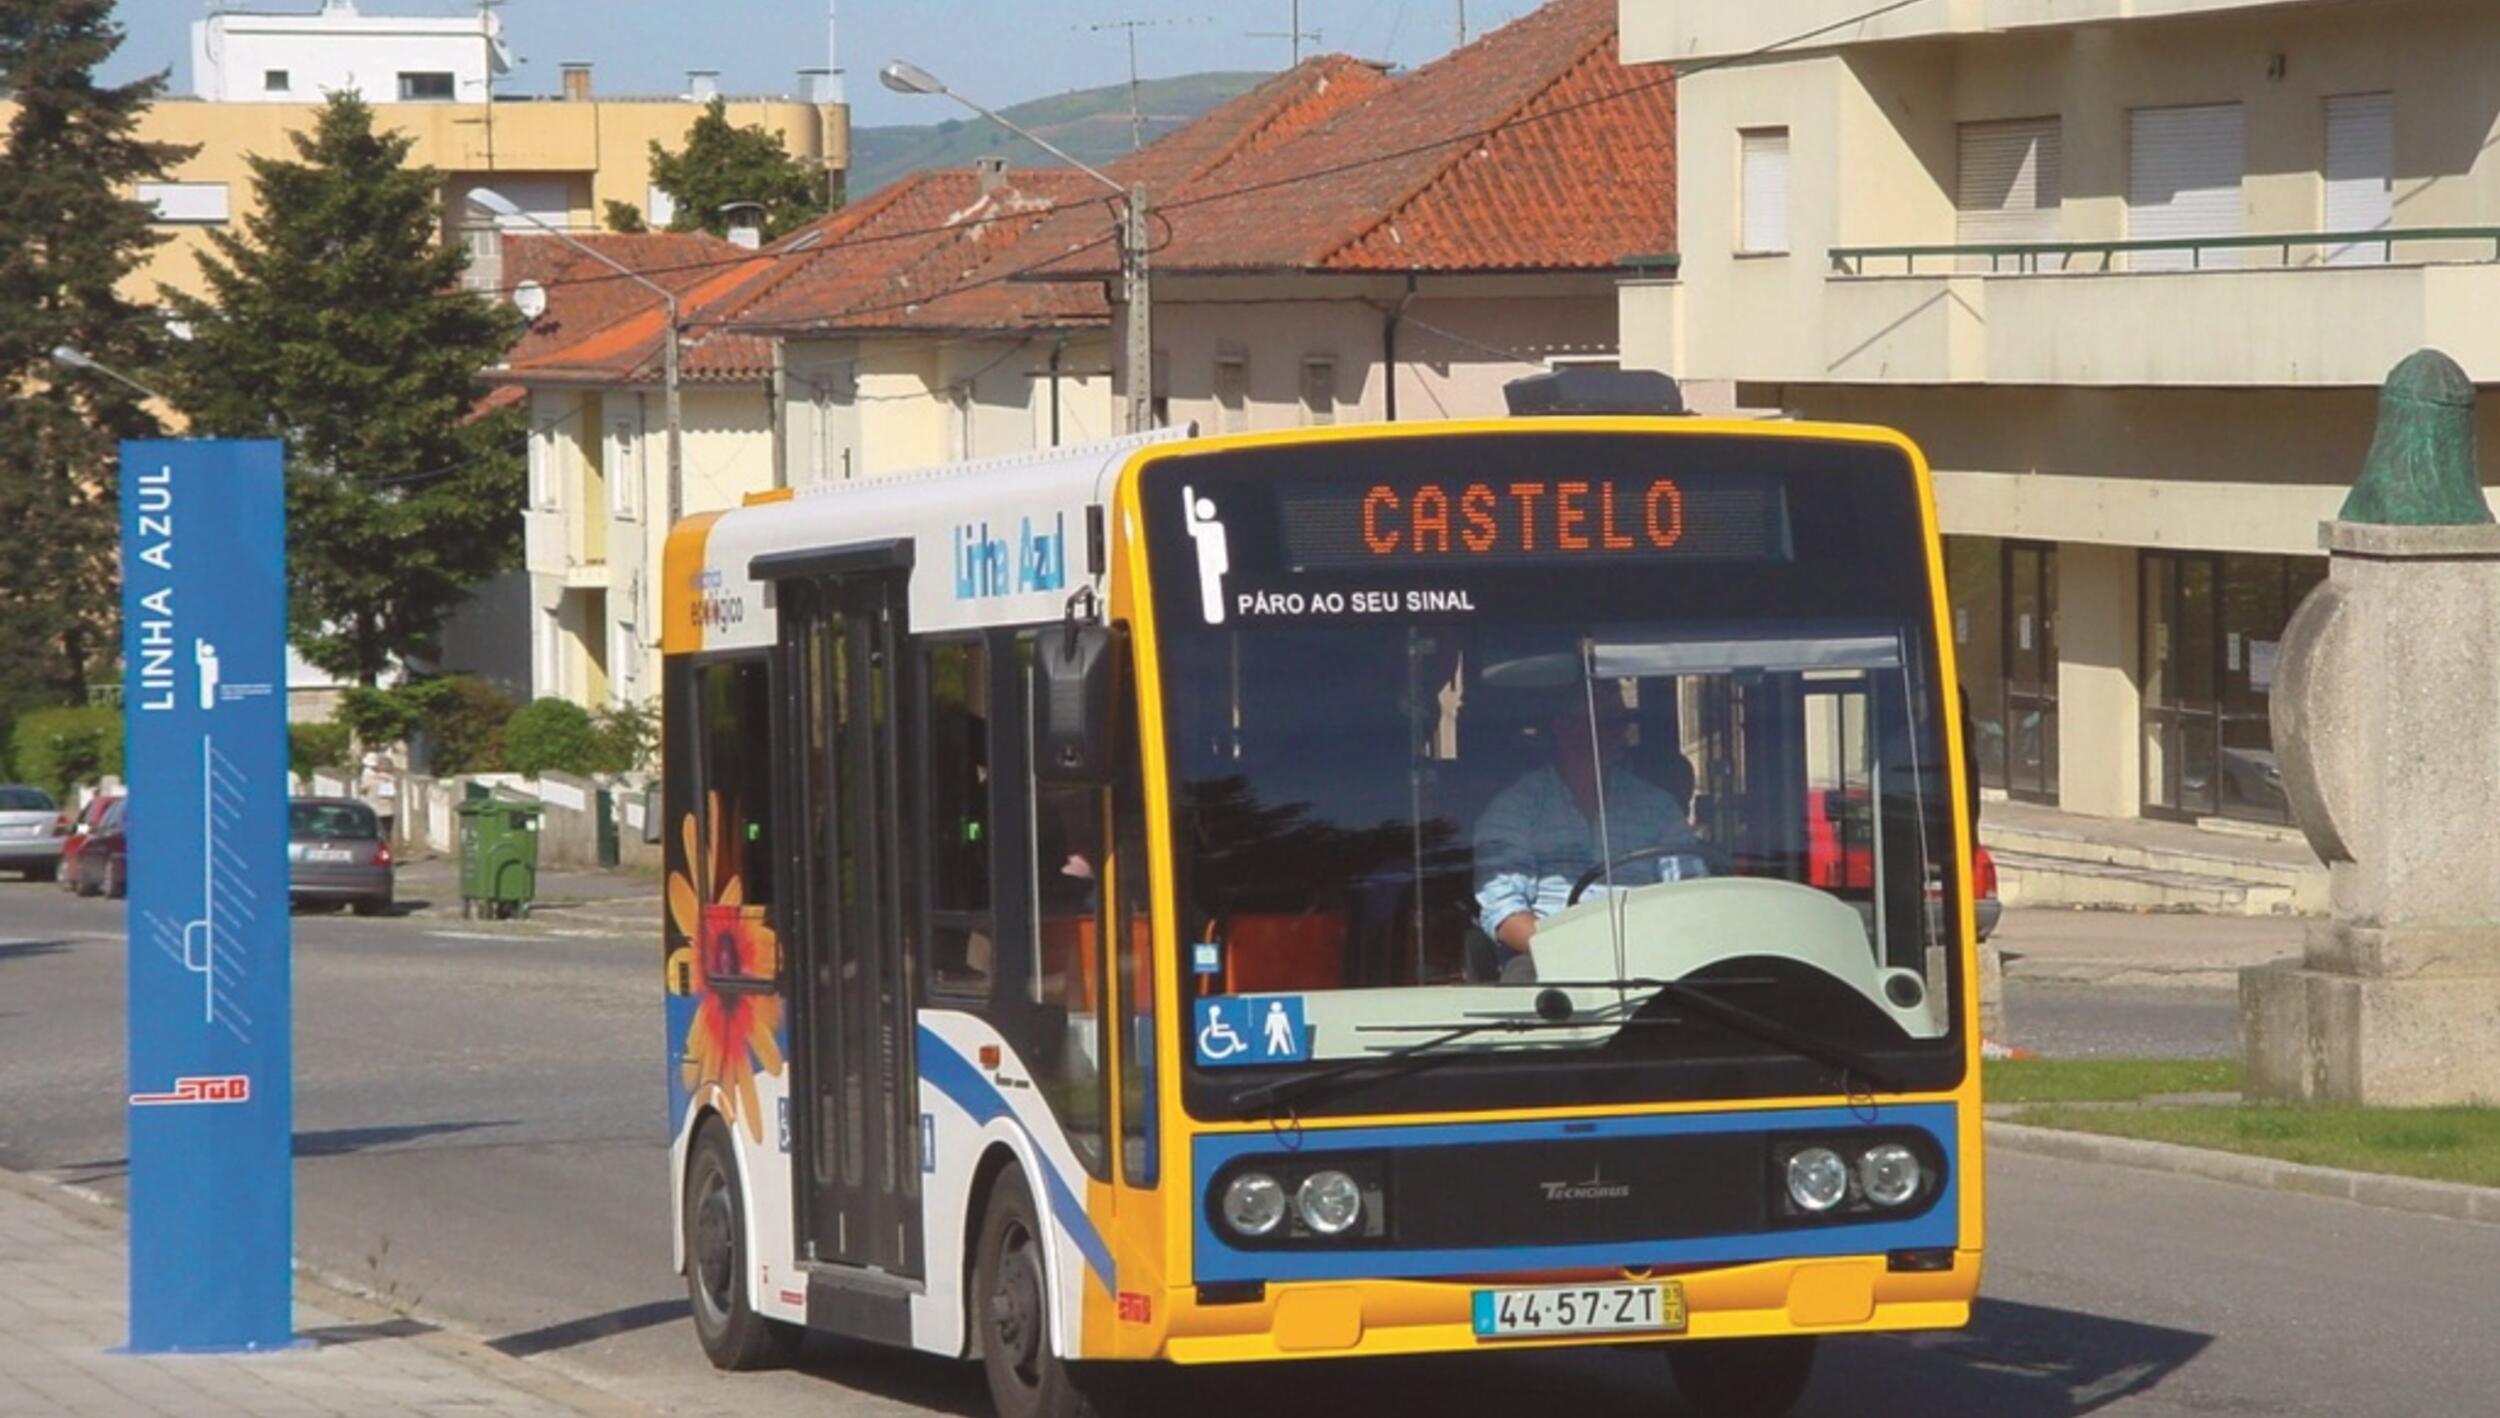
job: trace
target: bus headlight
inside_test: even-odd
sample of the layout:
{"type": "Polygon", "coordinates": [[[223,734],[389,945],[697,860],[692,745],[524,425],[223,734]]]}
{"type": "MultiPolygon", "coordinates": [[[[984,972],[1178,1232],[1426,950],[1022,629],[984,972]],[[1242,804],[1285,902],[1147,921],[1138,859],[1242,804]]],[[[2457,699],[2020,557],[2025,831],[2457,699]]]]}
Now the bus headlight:
{"type": "Polygon", "coordinates": [[[1360,1218],[1362,1209],[1361,1187],[1347,1173],[1331,1169],[1314,1172],[1302,1181],[1296,1193],[1296,1209],[1305,1226],[1316,1235],[1333,1237],[1347,1233],[1360,1218]]]}
{"type": "Polygon", "coordinates": [[[1911,1149],[1898,1143],[1885,1143],[1869,1148],[1861,1157],[1858,1167],[1859,1184],[1865,1196],[1882,1207],[1898,1207],[1912,1200],[1920,1191],[1923,1170],[1911,1149]]]}
{"type": "Polygon", "coordinates": [[[1850,1168],[1840,1155],[1829,1148],[1816,1146],[1802,1149],[1790,1156],[1786,1170],[1787,1190],[1792,1201],[1804,1212],[1818,1214],[1830,1211],[1847,1197],[1850,1168]]]}
{"type": "Polygon", "coordinates": [[[1232,1179],[1223,1192],[1221,1210],[1227,1225],[1243,1236],[1263,1236],[1275,1231],[1285,1216],[1286,1200],[1284,1189],[1274,1177],[1262,1172],[1246,1172],[1232,1179]]]}

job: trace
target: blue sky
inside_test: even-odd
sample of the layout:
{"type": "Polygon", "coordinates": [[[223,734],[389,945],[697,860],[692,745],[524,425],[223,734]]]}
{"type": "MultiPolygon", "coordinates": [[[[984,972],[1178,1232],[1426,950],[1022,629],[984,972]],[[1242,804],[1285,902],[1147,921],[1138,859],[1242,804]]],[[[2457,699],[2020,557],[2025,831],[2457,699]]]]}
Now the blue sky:
{"type": "MultiPolygon", "coordinates": [[[[1290,0],[846,0],[841,5],[842,57],[856,124],[935,122],[958,114],[949,104],[887,93],[873,79],[878,64],[908,56],[978,100],[999,106],[1066,90],[1126,81],[1127,50],[1121,33],[1088,31],[1090,23],[1133,18],[1160,22],[1137,33],[1139,72],[1148,77],[1210,69],[1279,69],[1288,59],[1284,40],[1247,37],[1246,31],[1287,29],[1290,0]]],[[[678,93],[686,68],[716,68],[732,93],[789,92],[799,68],[823,63],[825,8],[821,0],[505,0],[502,22],[520,64],[504,92],[553,92],[560,62],[592,62],[599,90],[620,94],[678,93]]],[[[1302,26],[1323,32],[1322,47],[1413,66],[1447,51],[1455,41],[1460,0],[1302,0],[1302,26]]],[[[104,76],[115,81],[170,67],[176,92],[188,92],[188,25],[208,11],[208,0],[119,0],[115,13],[129,36],[104,76]]],[[[362,0],[366,14],[474,14],[474,0],[362,0]]],[[[1465,0],[1470,37],[1531,8],[1537,0],[1465,0]]],[[[320,0],[248,0],[227,9],[312,11],[320,0]]]]}

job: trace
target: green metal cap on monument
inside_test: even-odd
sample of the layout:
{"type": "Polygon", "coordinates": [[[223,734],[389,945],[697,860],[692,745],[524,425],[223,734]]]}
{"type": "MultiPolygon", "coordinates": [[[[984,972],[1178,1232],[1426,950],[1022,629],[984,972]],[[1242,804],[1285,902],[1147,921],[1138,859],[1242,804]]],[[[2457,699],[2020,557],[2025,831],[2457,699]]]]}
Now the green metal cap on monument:
{"type": "Polygon", "coordinates": [[[2338,514],[2339,521],[2398,526],[2456,526],[2494,523],[2477,472],[2473,382],[2457,362],[2439,350],[2423,349],[2402,360],[2383,384],[2376,433],[2363,468],[2338,514]]]}

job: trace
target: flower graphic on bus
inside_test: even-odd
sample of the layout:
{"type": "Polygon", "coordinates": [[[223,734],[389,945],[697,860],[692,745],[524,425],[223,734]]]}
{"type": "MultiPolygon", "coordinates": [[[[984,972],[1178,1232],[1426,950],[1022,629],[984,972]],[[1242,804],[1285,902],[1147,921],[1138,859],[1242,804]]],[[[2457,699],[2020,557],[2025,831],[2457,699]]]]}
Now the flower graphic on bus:
{"type": "Polygon", "coordinates": [[[772,980],[778,973],[778,941],[762,907],[745,903],[740,858],[744,844],[738,834],[723,831],[724,811],[720,794],[712,793],[706,803],[706,832],[700,833],[691,812],[681,819],[682,869],[671,870],[667,883],[668,920],[674,929],[666,970],[669,993],[694,997],[695,1008],[680,1050],[680,1078],[689,1095],[714,1097],[722,1113],[761,1143],[763,1122],[755,1082],[757,1070],[779,1076],[785,1064],[777,1039],[782,1013],[780,998],[770,992],[722,991],[717,982],[727,979],[772,980]]]}

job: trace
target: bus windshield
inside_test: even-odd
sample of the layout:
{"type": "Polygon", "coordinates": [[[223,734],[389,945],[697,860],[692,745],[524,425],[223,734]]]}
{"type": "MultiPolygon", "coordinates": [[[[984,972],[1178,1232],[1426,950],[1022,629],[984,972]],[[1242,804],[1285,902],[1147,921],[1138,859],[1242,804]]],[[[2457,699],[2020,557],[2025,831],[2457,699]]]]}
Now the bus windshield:
{"type": "Polygon", "coordinates": [[[1451,1107],[1488,1097],[1477,1071],[1645,1070],[1713,1064],[1723,1093],[1729,1061],[1785,1052],[1944,1056],[1958,1037],[1951,892],[1954,827],[1924,537],[1905,461],[1816,460],[1814,445],[1772,446],[1760,468],[1734,467],[1706,437],[1512,436],[1384,449],[1387,465],[1352,476],[1296,466],[1284,453],[1181,460],[1148,481],[1148,531],[1163,531],[1156,602],[1176,830],[1188,1059],[1201,1090],[1270,1084],[1280,1070],[1457,1055],[1408,1086],[1451,1107]],[[1732,1029],[1696,989],[1765,1025],[1732,1029]],[[1467,475],[1440,477],[1436,454],[1467,475]]]}

